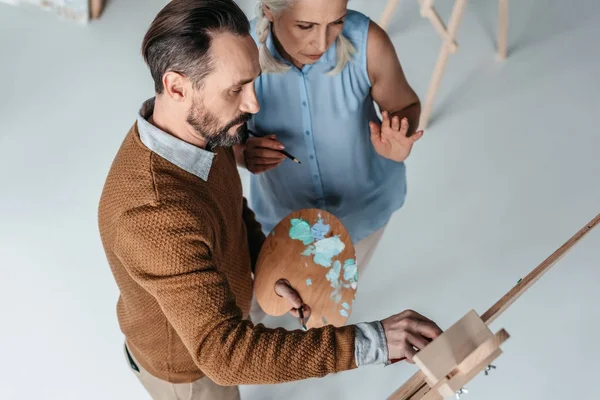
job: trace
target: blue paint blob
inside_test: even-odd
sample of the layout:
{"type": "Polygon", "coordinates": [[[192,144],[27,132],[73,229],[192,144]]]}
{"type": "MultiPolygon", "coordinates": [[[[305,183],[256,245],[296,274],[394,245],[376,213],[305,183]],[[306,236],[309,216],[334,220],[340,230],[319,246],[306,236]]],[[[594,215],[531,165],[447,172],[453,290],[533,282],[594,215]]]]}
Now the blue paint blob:
{"type": "Polygon", "coordinates": [[[306,284],[307,286],[311,286],[312,284],[312,280],[310,279],[306,279],[306,284]]]}
{"type": "Polygon", "coordinates": [[[345,302],[343,304],[342,302],[342,307],[346,309],[347,310],[350,308],[348,304],[345,302]]]}
{"type": "Polygon", "coordinates": [[[342,309],[341,308],[340,313],[343,317],[348,317],[348,314],[346,310],[342,309]]]}
{"type": "Polygon", "coordinates": [[[311,232],[310,226],[308,222],[302,219],[291,219],[291,227],[289,233],[290,238],[295,240],[299,240],[303,242],[303,244],[308,245],[314,242],[314,238],[311,232]]]}
{"type": "Polygon", "coordinates": [[[322,218],[320,214],[319,217],[318,222],[313,225],[311,229],[311,233],[316,240],[323,240],[330,229],[329,225],[324,224],[324,223],[322,218]]]}

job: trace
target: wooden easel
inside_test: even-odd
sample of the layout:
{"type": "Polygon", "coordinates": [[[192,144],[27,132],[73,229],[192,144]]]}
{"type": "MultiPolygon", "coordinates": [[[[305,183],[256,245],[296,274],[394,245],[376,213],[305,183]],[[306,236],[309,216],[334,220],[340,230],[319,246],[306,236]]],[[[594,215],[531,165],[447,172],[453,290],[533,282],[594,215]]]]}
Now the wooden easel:
{"type": "Polygon", "coordinates": [[[492,334],[487,325],[491,323],[560,259],[585,235],[600,223],[600,213],[597,216],[582,228],[572,237],[523,279],[486,312],[480,317],[475,311],[471,311],[422,350],[418,352],[414,359],[420,370],[388,398],[388,400],[438,400],[454,396],[458,398],[465,390],[464,386],[483,370],[487,374],[493,360],[502,354],[500,345],[510,337],[504,329],[500,329],[496,334],[492,334]]]}
{"type": "MultiPolygon", "coordinates": [[[[420,4],[420,12],[422,17],[429,19],[435,29],[440,35],[443,41],[442,45],[429,87],[421,116],[419,129],[425,129],[428,125],[432,110],[435,97],[445,70],[449,55],[454,53],[458,50],[458,45],[456,39],[457,32],[466,6],[467,0],[455,0],[449,22],[447,28],[434,7],[434,0],[418,0],[420,4]]],[[[507,54],[508,10],[508,0],[499,0],[498,36],[497,41],[497,54],[500,59],[505,59],[507,54]]],[[[386,29],[400,0],[389,0],[380,20],[379,25],[384,29],[386,29]]]]}
{"type": "Polygon", "coordinates": [[[100,18],[105,6],[106,0],[89,0],[90,19],[92,20],[100,18]]]}

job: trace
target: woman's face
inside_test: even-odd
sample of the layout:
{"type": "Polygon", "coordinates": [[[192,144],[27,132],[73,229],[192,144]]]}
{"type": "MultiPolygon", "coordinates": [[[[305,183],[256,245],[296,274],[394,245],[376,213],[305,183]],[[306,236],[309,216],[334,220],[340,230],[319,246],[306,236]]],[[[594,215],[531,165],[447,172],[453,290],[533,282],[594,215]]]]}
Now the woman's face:
{"type": "Polygon", "coordinates": [[[347,6],[348,0],[296,0],[290,7],[275,15],[265,7],[265,13],[267,17],[273,24],[273,30],[278,43],[278,51],[283,51],[282,55],[298,67],[317,62],[321,57],[334,42],[342,30],[345,17],[347,13],[347,6]]]}

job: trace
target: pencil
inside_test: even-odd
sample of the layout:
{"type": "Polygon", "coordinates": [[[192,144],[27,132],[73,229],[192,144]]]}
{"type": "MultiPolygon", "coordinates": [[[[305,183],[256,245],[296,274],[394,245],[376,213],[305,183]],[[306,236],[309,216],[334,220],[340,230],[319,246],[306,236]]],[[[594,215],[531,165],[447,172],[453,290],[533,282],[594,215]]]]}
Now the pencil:
{"type": "Polygon", "coordinates": [[[281,153],[291,160],[299,164],[301,164],[301,162],[296,158],[284,150],[279,150],[281,153]]]}

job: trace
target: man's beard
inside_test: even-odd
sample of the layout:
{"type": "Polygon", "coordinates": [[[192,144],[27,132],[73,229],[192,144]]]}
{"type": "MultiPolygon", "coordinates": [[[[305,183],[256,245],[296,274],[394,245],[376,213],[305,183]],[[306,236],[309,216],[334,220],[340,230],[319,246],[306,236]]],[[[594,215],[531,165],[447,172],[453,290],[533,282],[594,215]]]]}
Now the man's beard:
{"type": "Polygon", "coordinates": [[[192,103],[192,106],[187,118],[187,121],[197,134],[207,141],[207,149],[212,149],[216,147],[231,147],[234,145],[245,142],[248,136],[247,128],[245,123],[252,118],[252,114],[248,113],[244,113],[228,123],[224,126],[220,125],[219,120],[216,116],[206,109],[202,103],[199,108],[195,98],[192,103]],[[234,126],[241,123],[243,123],[234,134],[228,134],[229,130],[234,126]]]}

